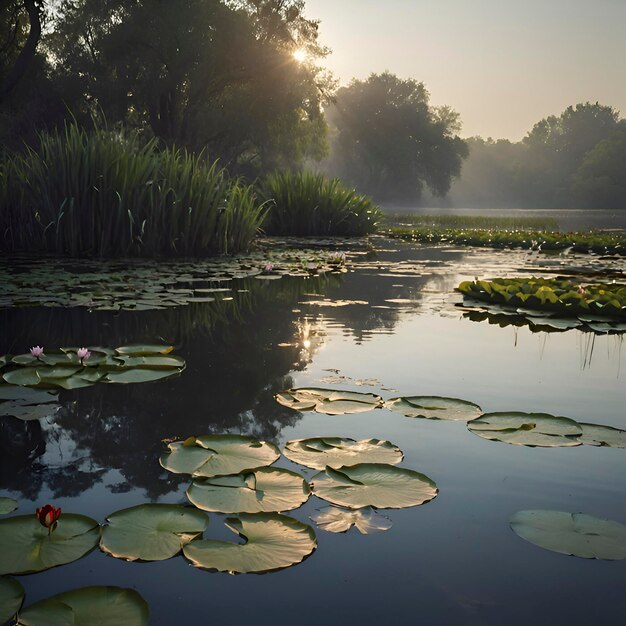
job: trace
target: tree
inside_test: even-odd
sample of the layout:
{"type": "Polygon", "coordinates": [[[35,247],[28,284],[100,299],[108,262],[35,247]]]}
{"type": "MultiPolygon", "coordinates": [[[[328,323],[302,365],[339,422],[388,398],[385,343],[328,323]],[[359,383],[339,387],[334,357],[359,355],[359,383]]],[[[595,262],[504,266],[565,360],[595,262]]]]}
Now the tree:
{"type": "Polygon", "coordinates": [[[626,124],[622,122],[618,128],[607,138],[597,143],[586,155],[573,177],[572,189],[578,204],[587,207],[626,209],[626,124]]]}
{"type": "Polygon", "coordinates": [[[379,200],[419,200],[425,186],[438,196],[446,195],[453,178],[459,175],[463,158],[467,157],[467,145],[457,134],[460,129],[459,115],[449,107],[434,107],[429,104],[429,94],[423,84],[412,79],[402,80],[393,74],[386,72],[382,74],[373,74],[366,80],[353,80],[349,86],[339,89],[334,102],[327,112],[334,133],[333,154],[326,168],[379,200]]]}
{"type": "Polygon", "coordinates": [[[526,152],[517,169],[516,177],[519,187],[527,190],[529,202],[536,206],[550,207],[570,204],[573,200],[570,190],[573,176],[588,151],[592,149],[596,144],[609,136],[619,123],[619,112],[612,107],[588,102],[569,107],[559,116],[550,116],[539,121],[523,140],[526,152]]]}
{"type": "Polygon", "coordinates": [[[35,56],[36,50],[41,34],[41,25],[40,8],[34,0],[25,0],[21,2],[10,0],[0,5],[0,31],[1,35],[0,48],[0,103],[6,99],[26,73],[35,56]],[[26,35],[26,24],[28,24],[28,34],[26,35]]]}
{"type": "Polygon", "coordinates": [[[313,62],[299,64],[292,54],[296,48],[306,48],[312,56],[326,53],[317,43],[317,25],[302,16],[302,3],[295,0],[254,0],[228,3],[220,0],[181,0],[173,3],[160,0],[79,0],[65,5],[50,41],[50,52],[58,60],[57,71],[65,93],[73,95],[72,110],[86,117],[100,108],[109,120],[144,127],[167,144],[174,144],[196,151],[205,149],[211,158],[219,157],[230,169],[252,173],[311,156],[318,157],[324,152],[325,125],[321,107],[328,82],[313,62]]]}

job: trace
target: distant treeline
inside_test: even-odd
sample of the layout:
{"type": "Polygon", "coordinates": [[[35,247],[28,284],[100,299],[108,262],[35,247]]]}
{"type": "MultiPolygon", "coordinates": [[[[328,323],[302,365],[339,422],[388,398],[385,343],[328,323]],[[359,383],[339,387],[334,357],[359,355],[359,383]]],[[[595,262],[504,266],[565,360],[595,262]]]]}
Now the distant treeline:
{"type": "Polygon", "coordinates": [[[463,207],[586,208],[626,209],[626,120],[620,119],[618,111],[611,107],[598,104],[586,103],[568,107],[560,116],[551,116],[538,122],[522,141],[514,143],[507,140],[484,139],[477,137],[467,140],[469,155],[463,166],[460,178],[456,180],[444,202],[449,206],[463,207]]]}
{"type": "Polygon", "coordinates": [[[612,107],[584,103],[538,122],[521,143],[460,138],[460,116],[448,106],[432,106],[423,83],[384,72],[337,89],[336,80],[321,67],[329,51],[319,43],[319,22],[306,16],[303,0],[7,0],[0,2],[0,152],[19,152],[37,144],[40,131],[63,130],[68,120],[88,130],[105,118],[107,128],[136,133],[161,149],[181,148],[219,164],[231,174],[252,180],[273,171],[315,169],[339,178],[379,202],[497,207],[626,207],[626,124],[612,107]]]}

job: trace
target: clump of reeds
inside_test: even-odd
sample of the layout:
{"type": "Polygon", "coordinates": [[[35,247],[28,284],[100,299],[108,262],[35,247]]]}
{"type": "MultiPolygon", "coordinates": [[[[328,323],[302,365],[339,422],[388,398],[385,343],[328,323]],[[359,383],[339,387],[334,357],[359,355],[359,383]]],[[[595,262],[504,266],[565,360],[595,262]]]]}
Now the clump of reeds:
{"type": "Polygon", "coordinates": [[[260,196],[268,202],[269,210],[264,229],[268,234],[277,235],[310,236],[361,236],[375,231],[381,214],[370,198],[358,194],[355,190],[345,186],[337,179],[329,179],[320,174],[308,172],[278,172],[267,176],[260,184],[260,196]]]}
{"type": "Polygon", "coordinates": [[[264,210],[256,200],[253,189],[231,180],[216,162],[208,164],[203,157],[174,149],[159,151],[156,140],[144,142],[137,133],[120,133],[101,128],[88,132],[71,122],[62,132],[42,134],[38,147],[19,154],[7,154],[0,161],[0,248],[5,251],[47,252],[75,256],[195,256],[227,252],[232,253],[248,248],[264,218],[264,210]]]}

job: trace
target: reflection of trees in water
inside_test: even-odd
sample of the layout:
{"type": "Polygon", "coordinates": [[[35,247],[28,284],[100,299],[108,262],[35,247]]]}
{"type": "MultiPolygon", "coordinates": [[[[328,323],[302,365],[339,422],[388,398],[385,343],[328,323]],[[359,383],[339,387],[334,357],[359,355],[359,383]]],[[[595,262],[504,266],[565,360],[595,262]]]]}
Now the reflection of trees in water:
{"type": "MultiPolygon", "coordinates": [[[[157,462],[164,440],[224,431],[240,432],[271,440],[278,438],[284,426],[293,426],[303,416],[274,402],[273,394],[294,385],[288,372],[302,370],[311,359],[317,345],[303,350],[301,328],[304,294],[319,294],[329,298],[362,299],[376,305],[397,293],[392,279],[354,273],[342,276],[334,275],[306,279],[286,277],[272,281],[250,279],[234,283],[233,300],[193,305],[161,311],[107,313],[73,309],[21,309],[1,312],[8,331],[3,341],[18,352],[37,342],[46,346],[89,344],[119,345],[124,343],[161,340],[180,345],[176,352],[187,360],[187,368],[179,378],[140,385],[100,385],[59,394],[63,409],[48,424],[26,423],[7,417],[0,422],[0,449],[11,451],[3,456],[0,486],[34,499],[45,485],[57,496],[76,496],[103,480],[110,491],[117,494],[139,487],[152,499],[175,490],[189,479],[164,472],[157,462]],[[116,469],[122,479],[109,472],[116,469]]],[[[364,305],[332,310],[332,316],[358,340],[374,329],[392,329],[400,312],[389,309],[374,309],[364,305]]],[[[411,282],[412,289],[422,283],[411,282]]]]}
{"type": "MultiPolygon", "coordinates": [[[[142,385],[102,385],[59,394],[62,408],[54,419],[43,426],[38,422],[25,423],[8,417],[1,421],[0,446],[12,453],[3,455],[1,487],[21,492],[26,497],[35,498],[45,484],[57,496],[75,496],[102,480],[109,469],[118,470],[125,481],[107,485],[112,492],[122,492],[134,488],[144,488],[150,498],[170,492],[189,479],[162,471],[158,463],[162,439],[226,431],[250,433],[265,439],[276,439],[284,425],[294,425],[301,415],[277,404],[273,399],[274,393],[292,385],[288,372],[305,367],[309,353],[304,353],[294,339],[295,332],[293,307],[302,293],[320,287],[320,280],[306,282],[285,280],[281,288],[264,283],[252,287],[253,303],[239,318],[213,326],[211,334],[193,320],[193,330],[180,352],[187,362],[187,368],[179,378],[142,385]],[[64,452],[55,456],[55,446],[64,452]],[[291,344],[286,347],[276,347],[281,343],[291,344]]],[[[78,317],[79,329],[93,323],[89,312],[72,310],[71,317],[78,317]]],[[[137,339],[119,334],[108,345],[137,339]]],[[[77,343],[69,333],[64,338],[66,343],[77,343]]],[[[42,311],[31,311],[36,317],[42,311]]]]}

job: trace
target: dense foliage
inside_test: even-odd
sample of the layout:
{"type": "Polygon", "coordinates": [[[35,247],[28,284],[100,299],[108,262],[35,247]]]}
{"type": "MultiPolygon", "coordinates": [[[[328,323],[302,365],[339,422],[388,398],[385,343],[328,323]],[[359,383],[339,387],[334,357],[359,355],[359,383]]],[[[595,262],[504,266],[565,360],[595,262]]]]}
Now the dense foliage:
{"type": "Polygon", "coordinates": [[[268,234],[305,236],[314,235],[328,235],[339,236],[364,235],[374,231],[381,214],[368,197],[360,195],[353,189],[346,187],[337,179],[327,179],[323,175],[306,172],[290,173],[285,172],[271,174],[264,179],[260,186],[260,194],[268,203],[270,208],[264,227],[268,234]]]}
{"type": "Polygon", "coordinates": [[[466,143],[457,136],[460,129],[459,115],[448,107],[436,107],[429,104],[429,94],[424,85],[412,79],[403,80],[391,73],[373,74],[366,80],[353,80],[349,86],[339,89],[333,105],[327,110],[334,137],[331,158],[326,168],[379,200],[395,200],[402,199],[419,200],[426,186],[436,196],[443,196],[448,192],[452,179],[460,173],[462,160],[467,154],[466,143]]]}
{"type": "Polygon", "coordinates": [[[570,207],[593,208],[626,208],[626,187],[624,183],[626,167],[626,122],[613,107],[597,104],[583,103],[569,107],[558,116],[550,116],[538,122],[521,142],[473,138],[468,141],[470,155],[464,165],[461,177],[453,186],[449,198],[454,205],[461,206],[565,208],[570,207]]]}
{"type": "Polygon", "coordinates": [[[123,134],[100,128],[89,134],[73,123],[62,132],[42,135],[37,150],[6,156],[0,162],[0,249],[7,251],[42,251],[73,255],[117,256],[200,255],[223,252],[237,252],[248,247],[263,219],[264,210],[258,203],[252,189],[231,181],[217,163],[206,163],[202,157],[172,149],[158,151],[155,140],[145,142],[135,133],[123,134]]]}

